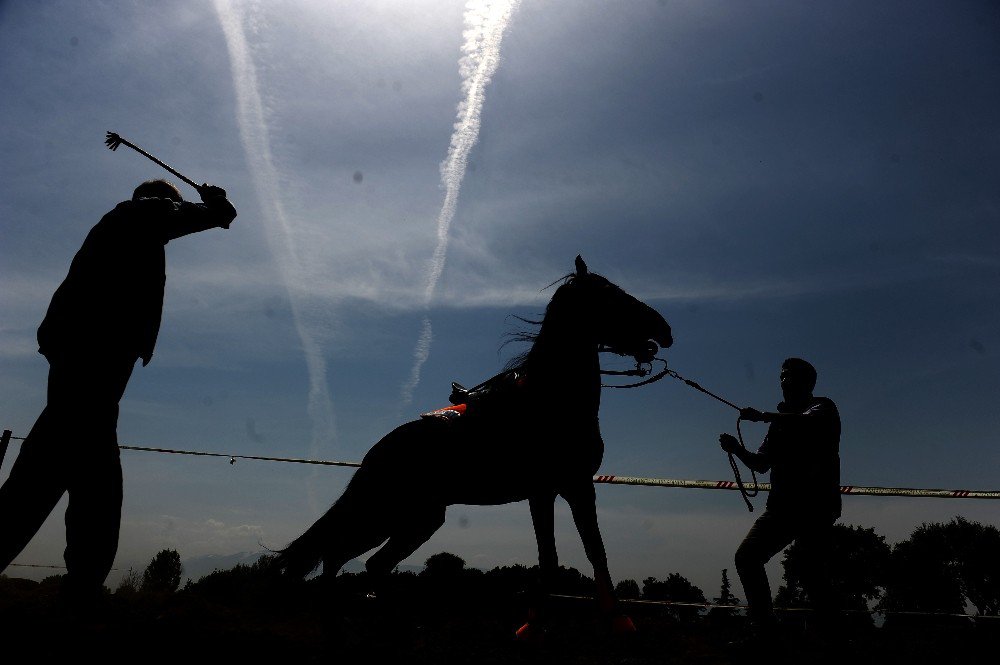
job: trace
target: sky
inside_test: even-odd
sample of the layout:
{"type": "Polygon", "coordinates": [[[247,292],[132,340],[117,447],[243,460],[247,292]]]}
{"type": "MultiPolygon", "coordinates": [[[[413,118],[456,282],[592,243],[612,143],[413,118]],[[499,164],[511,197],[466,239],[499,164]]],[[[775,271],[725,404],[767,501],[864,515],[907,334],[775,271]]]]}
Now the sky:
{"type": "MultiPolygon", "coordinates": [[[[807,357],[820,371],[816,392],[836,400],[843,420],[843,484],[997,490],[1000,446],[1000,8],[989,2],[774,3],[663,0],[487,3],[391,2],[218,2],[0,2],[0,390],[0,425],[23,437],[45,404],[47,366],[34,334],[87,231],[140,182],[164,173],[128,148],[105,149],[105,131],[116,131],[193,179],[224,186],[240,214],[231,226],[170,242],[164,321],[151,365],[136,370],[120,407],[120,443],[241,454],[357,461],[380,436],[420,413],[447,404],[450,380],[472,385],[496,373],[521,346],[500,346],[521,317],[536,317],[579,253],[591,267],[661,312],[673,328],[670,367],[737,403],[773,409],[780,363],[787,356],[807,357]]],[[[110,582],[168,546],[189,560],[281,547],[311,524],[342,491],[351,470],[126,452],[122,540],[110,582]]],[[[615,580],[683,574],[713,597],[752,518],[736,493],[598,485],[599,516],[615,580]]],[[[671,379],[635,390],[604,390],[600,422],[607,447],[601,474],[713,480],[731,477],[717,435],[735,428],[735,412],[671,379]]],[[[406,563],[449,550],[481,569],[537,559],[526,503],[497,507],[452,506],[445,526],[406,563]]],[[[874,528],[892,543],[906,538],[917,525],[958,516],[1000,525],[993,502],[846,496],[842,522],[874,528]]],[[[61,565],[64,500],[17,562],[61,565]]],[[[561,562],[591,572],[562,500],[555,513],[561,562]]],[[[743,428],[750,445],[763,438],[763,424],[743,428]]],[[[5,479],[19,446],[14,441],[0,472],[5,479]]],[[[11,567],[7,574],[49,574],[11,567]]]]}

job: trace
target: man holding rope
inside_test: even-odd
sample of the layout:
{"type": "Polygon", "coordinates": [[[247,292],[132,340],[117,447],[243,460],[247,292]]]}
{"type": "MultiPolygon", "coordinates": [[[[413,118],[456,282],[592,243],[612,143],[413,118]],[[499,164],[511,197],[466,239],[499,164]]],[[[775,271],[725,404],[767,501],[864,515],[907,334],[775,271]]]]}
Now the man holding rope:
{"type": "Polygon", "coordinates": [[[67,276],[54,294],[37,336],[40,350],[50,364],[46,406],[26,438],[7,481],[0,488],[0,571],[4,570],[30,541],[65,492],[70,493],[65,519],[67,544],[64,555],[67,571],[63,589],[69,601],[85,606],[98,599],[117,552],[123,484],[116,430],[120,401],[137,359],[145,366],[151,359],[160,324],[165,282],[165,245],[175,238],[217,227],[227,228],[237,213],[221,188],[205,185],[198,187],[203,204],[185,202],[177,188],[165,180],[151,180],[137,186],[131,200],[117,204],[90,232],[72,262],[67,276]]]}
{"type": "Polygon", "coordinates": [[[757,473],[771,472],[771,489],[764,512],[749,531],[736,553],[735,562],[747,599],[751,624],[751,640],[770,643],[773,636],[775,621],[765,564],[794,540],[802,548],[808,563],[804,584],[823,627],[830,629],[834,611],[828,568],[833,523],[841,516],[839,445],[841,426],[837,405],[829,398],[812,396],[818,373],[811,364],[799,358],[787,358],[781,366],[780,385],[784,398],[775,412],[761,412],[751,408],[740,410],[742,420],[771,423],[766,436],[757,453],[750,452],[731,434],[722,434],[719,439],[723,450],[736,456],[757,473]]]}

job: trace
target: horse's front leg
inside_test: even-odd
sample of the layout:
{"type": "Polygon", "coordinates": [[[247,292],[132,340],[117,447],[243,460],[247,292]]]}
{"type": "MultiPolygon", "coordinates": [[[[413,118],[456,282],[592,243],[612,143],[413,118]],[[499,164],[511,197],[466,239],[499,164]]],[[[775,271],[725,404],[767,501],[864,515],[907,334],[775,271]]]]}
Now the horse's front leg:
{"type": "Polygon", "coordinates": [[[597,588],[597,598],[600,609],[612,618],[612,630],[616,633],[630,633],[636,630],[630,618],[620,612],[608,566],[606,553],[597,518],[596,503],[596,494],[592,481],[581,485],[572,492],[562,494],[569,504],[587,556],[594,569],[594,577],[597,588]]]}
{"type": "Polygon", "coordinates": [[[558,557],[554,534],[554,510],[555,492],[547,492],[529,497],[529,505],[538,549],[539,571],[539,581],[528,611],[528,620],[517,632],[517,638],[521,640],[535,640],[541,638],[541,627],[553,581],[558,569],[558,557]]]}
{"type": "Polygon", "coordinates": [[[535,496],[529,499],[529,504],[538,550],[539,567],[541,575],[541,581],[547,592],[550,587],[558,568],[558,557],[554,534],[554,502],[556,496],[554,492],[535,496]]]}

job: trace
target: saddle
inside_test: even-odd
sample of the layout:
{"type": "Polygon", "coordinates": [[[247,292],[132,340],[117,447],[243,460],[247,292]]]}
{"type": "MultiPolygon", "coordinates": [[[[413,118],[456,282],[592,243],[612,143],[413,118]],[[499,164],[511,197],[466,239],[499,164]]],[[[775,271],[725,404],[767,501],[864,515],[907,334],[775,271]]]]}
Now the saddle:
{"type": "Polygon", "coordinates": [[[480,417],[500,412],[511,406],[519,396],[525,384],[525,376],[522,370],[509,370],[496,375],[472,388],[466,388],[456,381],[451,384],[452,391],[449,397],[450,406],[445,407],[421,414],[421,418],[438,418],[449,420],[461,417],[480,417]]]}

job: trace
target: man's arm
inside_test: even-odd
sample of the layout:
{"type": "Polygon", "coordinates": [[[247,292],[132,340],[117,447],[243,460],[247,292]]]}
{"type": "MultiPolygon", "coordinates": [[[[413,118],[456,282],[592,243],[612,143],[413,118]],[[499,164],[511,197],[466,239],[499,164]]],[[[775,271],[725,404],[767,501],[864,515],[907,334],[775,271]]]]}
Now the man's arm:
{"type": "Polygon", "coordinates": [[[758,473],[765,473],[769,471],[771,467],[769,456],[763,452],[754,453],[744,448],[736,438],[730,434],[726,433],[720,435],[719,439],[722,449],[726,452],[734,455],[749,468],[758,473]]]}
{"type": "Polygon", "coordinates": [[[204,185],[198,190],[204,203],[174,202],[163,199],[139,199],[139,205],[156,208],[147,211],[157,218],[158,230],[164,243],[183,236],[213,228],[228,228],[233,219],[237,216],[237,212],[227,198],[225,190],[214,186],[204,185]]]}
{"type": "Polygon", "coordinates": [[[761,422],[770,423],[779,422],[791,425],[804,423],[828,415],[827,410],[820,405],[816,405],[801,413],[795,412],[788,413],[772,412],[764,412],[751,408],[745,408],[740,410],[740,418],[747,421],[754,422],[761,422]]]}

